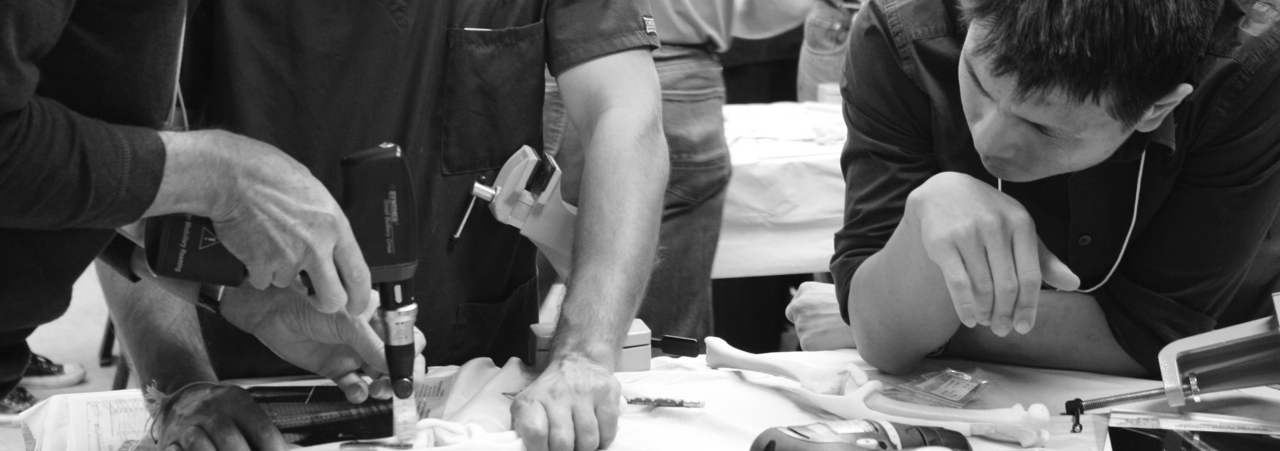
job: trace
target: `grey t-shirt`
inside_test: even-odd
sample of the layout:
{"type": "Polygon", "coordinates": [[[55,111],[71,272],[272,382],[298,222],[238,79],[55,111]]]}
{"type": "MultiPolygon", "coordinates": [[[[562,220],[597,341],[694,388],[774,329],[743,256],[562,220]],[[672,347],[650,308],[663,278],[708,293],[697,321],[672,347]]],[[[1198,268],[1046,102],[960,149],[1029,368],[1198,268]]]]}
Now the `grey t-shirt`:
{"type": "Polygon", "coordinates": [[[656,22],[659,38],[662,44],[693,45],[709,44],[716,52],[722,52],[728,49],[731,38],[731,31],[734,8],[734,0],[651,0],[651,6],[656,22]]]}

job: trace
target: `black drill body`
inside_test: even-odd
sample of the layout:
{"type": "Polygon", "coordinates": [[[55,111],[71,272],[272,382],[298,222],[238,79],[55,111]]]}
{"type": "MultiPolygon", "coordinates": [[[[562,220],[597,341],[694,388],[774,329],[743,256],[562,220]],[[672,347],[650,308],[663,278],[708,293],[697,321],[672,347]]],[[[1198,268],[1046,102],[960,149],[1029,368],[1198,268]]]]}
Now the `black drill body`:
{"type": "Polygon", "coordinates": [[[398,146],[385,144],[357,152],[343,159],[344,210],[371,274],[372,286],[379,292],[381,313],[387,328],[386,357],[393,390],[398,398],[407,398],[413,393],[412,378],[414,356],[413,325],[417,312],[411,281],[417,269],[417,214],[408,166],[398,146]]]}

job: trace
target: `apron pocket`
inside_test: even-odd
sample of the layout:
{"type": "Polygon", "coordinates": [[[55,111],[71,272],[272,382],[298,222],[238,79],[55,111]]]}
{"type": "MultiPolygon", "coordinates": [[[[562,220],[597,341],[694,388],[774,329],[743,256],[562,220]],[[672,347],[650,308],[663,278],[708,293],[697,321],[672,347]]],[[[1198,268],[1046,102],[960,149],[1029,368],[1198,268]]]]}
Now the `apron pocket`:
{"type": "Polygon", "coordinates": [[[493,30],[447,29],[448,41],[444,99],[445,105],[443,139],[443,170],[445,174],[460,174],[499,169],[523,144],[541,150],[541,119],[544,85],[544,21],[525,26],[493,30]]]}
{"type": "Polygon", "coordinates": [[[490,357],[495,362],[505,362],[511,357],[518,357],[527,362],[529,326],[537,321],[538,308],[537,295],[537,277],[531,277],[520,285],[504,300],[494,303],[464,303],[457,306],[449,350],[448,362],[465,362],[476,357],[490,357]]]}

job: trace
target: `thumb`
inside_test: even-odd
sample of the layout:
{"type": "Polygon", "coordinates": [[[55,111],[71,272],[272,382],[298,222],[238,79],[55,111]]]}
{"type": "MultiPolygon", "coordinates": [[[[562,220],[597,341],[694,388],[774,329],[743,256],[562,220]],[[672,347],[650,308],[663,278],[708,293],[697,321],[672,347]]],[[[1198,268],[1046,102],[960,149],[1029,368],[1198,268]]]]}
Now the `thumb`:
{"type": "Polygon", "coordinates": [[[1079,277],[1072,272],[1070,268],[1051,252],[1047,248],[1042,241],[1040,241],[1038,254],[1042,279],[1045,283],[1061,291],[1073,291],[1079,288],[1080,282],[1079,277]]]}

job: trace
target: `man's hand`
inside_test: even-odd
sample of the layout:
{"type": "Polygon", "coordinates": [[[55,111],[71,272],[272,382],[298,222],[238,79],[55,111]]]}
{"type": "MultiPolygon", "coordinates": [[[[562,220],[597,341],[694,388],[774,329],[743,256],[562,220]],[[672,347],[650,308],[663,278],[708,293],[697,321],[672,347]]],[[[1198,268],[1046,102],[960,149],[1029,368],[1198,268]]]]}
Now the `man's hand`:
{"type": "Polygon", "coordinates": [[[786,318],[795,325],[802,351],[812,351],[856,348],[856,346],[850,326],[841,319],[834,285],[816,282],[805,282],[800,285],[795,295],[785,311],[786,318]]]}
{"type": "Polygon", "coordinates": [[[306,271],[317,293],[311,301],[320,312],[333,313],[346,305],[349,313],[363,312],[368,303],[370,274],[343,211],[327,190],[303,165],[271,145],[235,134],[214,130],[179,133],[161,133],[167,152],[165,175],[155,201],[145,216],[182,212],[210,217],[222,242],[230,252],[245,264],[249,272],[249,284],[262,290],[270,286],[287,287],[294,284],[300,272],[306,271]]]}
{"type": "Polygon", "coordinates": [[[609,367],[582,356],[570,355],[554,359],[537,379],[517,396],[511,407],[514,428],[521,436],[529,451],[592,451],[608,447],[615,438],[620,407],[620,385],[609,367]]]}
{"type": "Polygon", "coordinates": [[[162,404],[153,430],[162,449],[169,451],[255,450],[268,451],[287,451],[290,447],[265,413],[251,398],[247,391],[237,386],[203,383],[187,387],[162,404]]]}
{"type": "MultiPolygon", "coordinates": [[[[389,387],[377,383],[372,393],[369,385],[355,372],[362,369],[373,378],[387,371],[383,341],[370,321],[380,324],[373,313],[373,308],[354,316],[344,312],[324,314],[309,308],[303,300],[305,296],[291,289],[271,288],[261,292],[243,289],[229,291],[222,301],[221,312],[228,321],[237,327],[256,336],[269,348],[287,362],[330,379],[341,388],[350,402],[361,403],[370,395],[383,399],[390,395],[389,387]]],[[[425,346],[425,337],[415,328],[415,345],[419,353],[425,346]]]]}
{"type": "Polygon", "coordinates": [[[1075,290],[1079,284],[1079,278],[1040,242],[1030,215],[1017,201],[976,179],[961,173],[945,172],[933,176],[909,195],[905,214],[916,218],[920,241],[926,254],[940,269],[960,321],[969,328],[979,324],[988,325],[997,336],[1006,336],[1012,328],[1025,335],[1034,326],[1041,281],[1063,290],[1075,290]]]}

